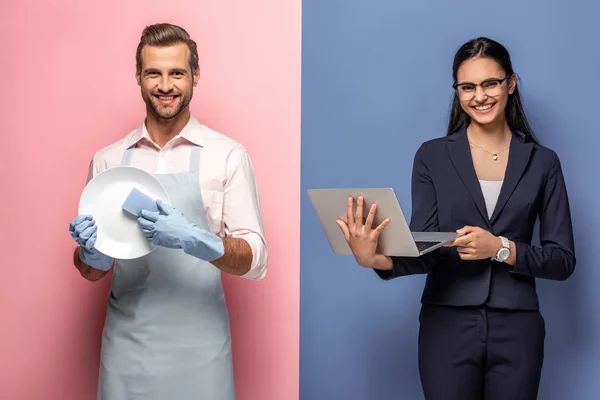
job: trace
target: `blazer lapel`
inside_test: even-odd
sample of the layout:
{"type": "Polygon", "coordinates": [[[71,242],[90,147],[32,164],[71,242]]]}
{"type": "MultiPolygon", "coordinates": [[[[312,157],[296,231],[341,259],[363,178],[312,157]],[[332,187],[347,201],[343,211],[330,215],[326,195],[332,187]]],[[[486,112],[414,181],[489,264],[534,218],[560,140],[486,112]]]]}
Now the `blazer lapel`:
{"type": "Polygon", "coordinates": [[[514,132],[513,137],[511,141],[510,150],[505,176],[499,196],[490,221],[493,224],[498,217],[504,207],[518,184],[528,164],[534,145],[533,143],[524,143],[524,135],[519,132],[514,132]]]}
{"type": "Polygon", "coordinates": [[[489,227],[491,227],[486,208],[485,202],[473,163],[469,144],[467,138],[465,129],[448,136],[447,146],[451,160],[461,179],[474,201],[483,219],[489,227]]]}

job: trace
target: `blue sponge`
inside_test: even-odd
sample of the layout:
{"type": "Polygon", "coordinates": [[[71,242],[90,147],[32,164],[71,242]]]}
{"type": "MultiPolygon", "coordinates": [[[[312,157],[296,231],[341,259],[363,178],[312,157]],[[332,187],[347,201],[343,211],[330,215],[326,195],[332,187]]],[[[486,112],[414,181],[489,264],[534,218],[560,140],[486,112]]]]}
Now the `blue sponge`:
{"type": "Polygon", "coordinates": [[[153,212],[160,212],[156,204],[156,201],[139,190],[134,187],[122,205],[122,209],[127,212],[133,216],[138,217],[141,210],[147,210],[153,212]]]}

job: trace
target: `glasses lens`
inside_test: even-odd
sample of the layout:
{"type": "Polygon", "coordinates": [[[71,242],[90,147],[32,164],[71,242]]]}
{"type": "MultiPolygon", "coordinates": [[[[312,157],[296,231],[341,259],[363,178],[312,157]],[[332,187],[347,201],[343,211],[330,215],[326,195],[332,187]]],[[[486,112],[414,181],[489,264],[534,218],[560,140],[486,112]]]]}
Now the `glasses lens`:
{"type": "Polygon", "coordinates": [[[475,85],[461,85],[457,87],[457,93],[460,99],[465,100],[467,100],[473,97],[475,93],[475,89],[476,89],[475,85]]]}
{"type": "Polygon", "coordinates": [[[496,96],[500,94],[501,92],[501,86],[500,82],[496,81],[489,81],[491,82],[487,82],[483,83],[482,87],[487,96],[496,96]]]}
{"type": "MultiPolygon", "coordinates": [[[[468,100],[472,99],[475,95],[477,91],[477,85],[471,84],[460,84],[456,89],[458,97],[462,100],[468,100]]],[[[481,87],[485,95],[492,97],[497,96],[501,94],[501,83],[498,81],[489,81],[481,83],[481,87]]]]}

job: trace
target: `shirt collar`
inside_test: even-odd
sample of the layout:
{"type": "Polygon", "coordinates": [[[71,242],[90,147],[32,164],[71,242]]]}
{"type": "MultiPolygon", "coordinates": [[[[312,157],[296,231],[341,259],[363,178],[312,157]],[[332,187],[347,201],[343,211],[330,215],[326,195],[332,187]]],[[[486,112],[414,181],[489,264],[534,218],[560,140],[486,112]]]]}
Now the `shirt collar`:
{"type": "MultiPolygon", "coordinates": [[[[190,115],[190,119],[178,135],[175,136],[174,140],[180,138],[202,147],[204,144],[204,126],[192,115],[190,115]]],[[[142,140],[152,141],[146,128],[145,119],[130,136],[127,144],[127,148],[132,147],[142,140]]]]}

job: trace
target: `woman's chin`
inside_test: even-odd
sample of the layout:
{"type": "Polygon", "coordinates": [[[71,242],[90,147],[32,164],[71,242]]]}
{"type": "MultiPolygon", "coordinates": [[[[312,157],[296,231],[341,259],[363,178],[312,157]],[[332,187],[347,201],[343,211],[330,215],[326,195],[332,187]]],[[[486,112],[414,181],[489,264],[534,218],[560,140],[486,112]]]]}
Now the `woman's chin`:
{"type": "Polygon", "coordinates": [[[498,115],[494,113],[495,114],[488,114],[482,115],[474,114],[476,115],[471,114],[471,120],[477,124],[483,126],[487,126],[494,125],[499,122],[500,119],[498,115]]]}

